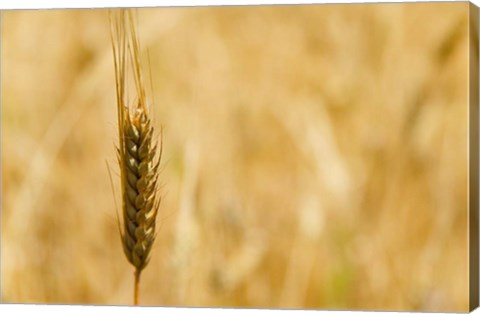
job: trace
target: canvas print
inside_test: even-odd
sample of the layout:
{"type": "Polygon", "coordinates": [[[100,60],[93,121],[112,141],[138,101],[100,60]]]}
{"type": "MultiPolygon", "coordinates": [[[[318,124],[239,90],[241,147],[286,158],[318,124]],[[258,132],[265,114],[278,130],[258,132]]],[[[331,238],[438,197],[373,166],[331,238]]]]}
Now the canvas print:
{"type": "Polygon", "coordinates": [[[69,304],[238,308],[466,312],[478,305],[478,8],[468,2],[435,2],[427,3],[397,3],[178,7],[99,9],[4,10],[1,19],[1,303],[69,304]]]}

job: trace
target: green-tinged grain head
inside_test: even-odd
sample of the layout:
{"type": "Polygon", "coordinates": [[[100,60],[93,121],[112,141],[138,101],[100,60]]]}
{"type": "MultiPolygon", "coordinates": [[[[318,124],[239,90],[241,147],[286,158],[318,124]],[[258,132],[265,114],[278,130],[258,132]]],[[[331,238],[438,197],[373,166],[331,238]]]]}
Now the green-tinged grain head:
{"type": "Polygon", "coordinates": [[[156,146],[153,139],[153,128],[150,120],[144,111],[138,111],[132,116],[128,115],[123,123],[124,150],[119,152],[122,157],[120,161],[120,166],[125,174],[123,193],[123,248],[129,262],[140,272],[148,263],[149,255],[155,236],[155,224],[158,207],[157,186],[159,159],[155,160],[156,152],[156,146]]]}
{"type": "Polygon", "coordinates": [[[157,183],[162,145],[158,148],[154,135],[154,131],[146,102],[145,90],[141,73],[138,41],[131,11],[122,9],[111,13],[112,41],[115,69],[119,135],[118,156],[121,177],[123,226],[120,231],[124,252],[128,260],[135,268],[134,304],[138,304],[138,284],[141,271],[146,267],[155,236],[156,217],[160,201],[157,183]],[[131,101],[126,95],[126,83],[130,72],[135,83],[135,100],[131,101]]]}

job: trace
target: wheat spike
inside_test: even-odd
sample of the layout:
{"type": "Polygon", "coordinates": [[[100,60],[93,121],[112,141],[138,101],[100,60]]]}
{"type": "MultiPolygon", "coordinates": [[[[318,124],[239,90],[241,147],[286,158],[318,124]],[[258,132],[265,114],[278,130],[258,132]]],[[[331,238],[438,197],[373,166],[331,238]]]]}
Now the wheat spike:
{"type": "Polygon", "coordinates": [[[138,304],[138,286],[142,270],[146,267],[155,237],[156,218],[160,201],[160,197],[157,185],[161,155],[162,141],[159,150],[154,135],[154,131],[147,106],[139,55],[139,45],[131,10],[122,9],[110,13],[113,55],[114,60],[118,119],[119,144],[117,148],[120,169],[122,196],[122,208],[123,226],[120,231],[124,253],[129,261],[135,268],[134,304],[138,304]],[[135,100],[127,99],[126,90],[126,81],[130,72],[128,72],[129,66],[135,83],[135,100]]]}

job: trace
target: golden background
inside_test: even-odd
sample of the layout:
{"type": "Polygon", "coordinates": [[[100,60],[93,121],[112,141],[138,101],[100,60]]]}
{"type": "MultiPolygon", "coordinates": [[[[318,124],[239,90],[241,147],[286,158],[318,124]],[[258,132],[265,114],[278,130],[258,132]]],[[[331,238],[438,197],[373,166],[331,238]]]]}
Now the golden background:
{"type": "MultiPolygon", "coordinates": [[[[468,3],[325,5],[138,9],[136,14],[146,76],[152,77],[147,90],[153,101],[155,127],[164,126],[164,152],[161,175],[163,200],[158,218],[158,233],[149,266],[143,271],[140,286],[140,305],[450,311],[467,311],[468,302],[467,157],[468,129],[468,3]]],[[[2,131],[1,301],[9,303],[49,303],[132,304],[133,270],[123,254],[116,222],[115,201],[119,203],[119,179],[114,145],[118,142],[112,53],[107,9],[80,10],[2,11],[1,55],[2,131]],[[112,172],[113,193],[107,163],[112,172]]]]}

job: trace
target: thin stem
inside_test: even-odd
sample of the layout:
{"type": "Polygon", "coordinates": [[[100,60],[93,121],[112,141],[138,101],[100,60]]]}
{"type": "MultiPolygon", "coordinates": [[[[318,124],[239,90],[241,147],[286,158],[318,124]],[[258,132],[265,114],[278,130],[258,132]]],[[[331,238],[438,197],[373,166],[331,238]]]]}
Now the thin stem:
{"type": "Polygon", "coordinates": [[[134,274],[134,305],[138,305],[138,295],[139,285],[140,277],[140,273],[137,269],[134,274]]]}

